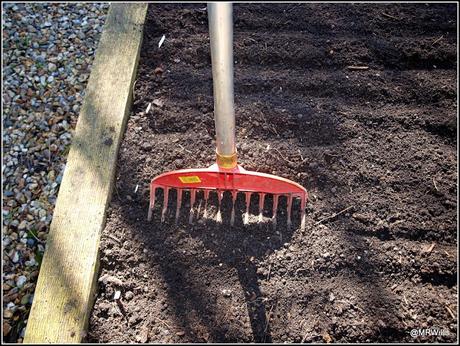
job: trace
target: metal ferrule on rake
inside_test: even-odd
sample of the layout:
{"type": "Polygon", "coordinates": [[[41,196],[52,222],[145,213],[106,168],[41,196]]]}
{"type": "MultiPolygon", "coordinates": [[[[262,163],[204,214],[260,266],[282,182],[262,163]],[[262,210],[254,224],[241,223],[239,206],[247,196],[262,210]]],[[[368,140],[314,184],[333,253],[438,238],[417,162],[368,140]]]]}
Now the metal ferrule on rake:
{"type": "MultiPolygon", "coordinates": [[[[293,198],[300,198],[301,229],[305,229],[305,208],[308,196],[306,189],[293,181],[274,175],[245,170],[237,164],[237,157],[235,141],[235,124],[233,90],[233,50],[232,3],[209,3],[208,8],[213,80],[214,106],[216,133],[216,163],[208,168],[188,169],[174,171],[162,174],[154,178],[150,184],[150,199],[148,215],[148,220],[152,220],[155,201],[156,189],[160,188],[164,189],[161,222],[165,221],[167,211],[170,189],[177,189],[177,198],[175,220],[177,224],[180,214],[180,210],[184,190],[190,191],[190,200],[189,223],[193,222],[197,191],[204,191],[204,206],[203,217],[207,219],[207,208],[210,191],[217,192],[218,200],[217,222],[221,222],[221,211],[223,192],[230,191],[232,198],[232,205],[230,223],[233,227],[235,220],[235,205],[238,193],[245,193],[246,210],[243,217],[243,224],[249,223],[249,209],[251,194],[259,194],[259,212],[258,221],[262,223],[265,198],[267,194],[273,195],[273,207],[272,218],[273,226],[276,228],[279,196],[287,196],[287,226],[291,227],[291,218],[293,198]]],[[[198,209],[196,217],[200,217],[198,209]]]]}

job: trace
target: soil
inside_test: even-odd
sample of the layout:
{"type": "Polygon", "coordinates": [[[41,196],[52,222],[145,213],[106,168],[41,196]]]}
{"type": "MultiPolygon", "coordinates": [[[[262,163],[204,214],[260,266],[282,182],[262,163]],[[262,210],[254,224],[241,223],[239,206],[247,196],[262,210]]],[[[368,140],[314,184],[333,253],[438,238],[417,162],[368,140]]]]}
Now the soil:
{"type": "Polygon", "coordinates": [[[167,220],[162,225],[158,203],[153,222],[147,222],[148,184],[154,176],[170,170],[208,166],[214,162],[214,128],[211,65],[205,4],[157,4],[149,6],[132,111],[120,150],[115,187],[101,244],[101,278],[86,340],[92,342],[410,342],[454,342],[457,338],[457,211],[456,4],[304,4],[234,4],[235,95],[237,144],[240,164],[247,169],[280,175],[304,185],[309,192],[306,230],[300,231],[298,205],[293,230],[285,228],[285,202],[282,198],[277,230],[270,225],[271,199],[267,199],[262,224],[256,222],[258,196],[252,196],[250,225],[243,226],[244,197],[238,196],[236,226],[229,226],[230,195],[224,197],[223,224],[214,222],[216,195],[209,210],[211,217],[188,226],[189,197],[185,193],[179,225],[174,225],[175,195],[171,195],[167,220]],[[439,328],[443,335],[410,336],[413,329],[439,328]],[[160,49],[158,43],[163,34],[167,37],[160,49]],[[119,300],[112,299],[116,291],[122,292],[119,300]]]}

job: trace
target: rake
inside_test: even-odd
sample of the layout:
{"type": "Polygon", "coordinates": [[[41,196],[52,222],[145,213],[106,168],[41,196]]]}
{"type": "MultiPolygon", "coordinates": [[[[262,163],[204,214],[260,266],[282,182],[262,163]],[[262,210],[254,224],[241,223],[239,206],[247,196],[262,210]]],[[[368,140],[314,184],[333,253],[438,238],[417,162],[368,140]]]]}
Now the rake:
{"type": "Polygon", "coordinates": [[[300,198],[301,229],[305,229],[305,208],[308,196],[306,189],[297,183],[284,178],[269,174],[246,170],[237,163],[237,154],[235,142],[235,125],[233,83],[233,36],[232,3],[209,3],[208,8],[213,84],[215,125],[216,129],[216,163],[207,168],[185,169],[168,172],[153,178],[150,184],[150,200],[148,214],[148,221],[152,219],[155,202],[155,193],[158,188],[164,189],[163,206],[161,213],[161,222],[164,222],[168,207],[169,193],[171,189],[177,189],[177,202],[175,220],[177,225],[184,191],[190,191],[190,200],[189,223],[193,222],[197,191],[203,191],[204,199],[204,211],[205,215],[210,192],[217,193],[218,207],[216,222],[222,222],[221,213],[222,198],[225,191],[231,192],[232,204],[230,223],[233,227],[235,218],[235,204],[238,193],[243,193],[245,197],[246,209],[243,220],[244,225],[248,223],[251,194],[259,194],[259,222],[262,222],[265,198],[268,194],[273,196],[273,205],[272,224],[276,228],[279,197],[283,196],[287,197],[287,227],[291,227],[291,212],[294,199],[300,198]]]}

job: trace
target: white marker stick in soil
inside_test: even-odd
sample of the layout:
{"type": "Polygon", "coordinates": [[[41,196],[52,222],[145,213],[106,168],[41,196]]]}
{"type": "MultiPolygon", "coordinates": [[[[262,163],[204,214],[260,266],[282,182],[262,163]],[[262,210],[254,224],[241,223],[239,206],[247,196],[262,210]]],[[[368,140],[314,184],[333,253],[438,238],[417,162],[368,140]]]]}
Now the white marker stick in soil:
{"type": "Polygon", "coordinates": [[[158,48],[160,48],[164,42],[165,40],[165,35],[163,35],[158,44],[158,48]]]}
{"type": "Polygon", "coordinates": [[[352,70],[367,70],[370,68],[367,66],[347,66],[347,69],[352,70]]]}

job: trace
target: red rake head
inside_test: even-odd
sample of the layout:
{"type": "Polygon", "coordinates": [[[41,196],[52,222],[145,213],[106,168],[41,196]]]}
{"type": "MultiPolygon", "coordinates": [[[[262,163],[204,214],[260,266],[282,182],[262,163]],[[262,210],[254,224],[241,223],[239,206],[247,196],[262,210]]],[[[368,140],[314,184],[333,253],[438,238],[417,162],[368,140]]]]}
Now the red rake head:
{"type": "Polygon", "coordinates": [[[250,197],[252,193],[260,193],[259,206],[259,223],[262,219],[262,211],[266,194],[273,194],[273,223],[276,227],[276,216],[279,196],[287,196],[287,219],[288,227],[291,227],[291,211],[293,198],[300,198],[301,210],[301,228],[305,229],[305,207],[308,196],[306,189],[293,181],[273,175],[245,170],[240,165],[232,169],[224,169],[215,164],[208,168],[196,169],[184,169],[161,174],[152,180],[150,186],[150,200],[148,216],[148,220],[151,221],[155,198],[155,192],[157,188],[164,188],[164,203],[161,215],[161,221],[164,221],[168,203],[169,191],[172,187],[177,189],[177,196],[176,223],[178,219],[183,190],[190,190],[191,199],[189,220],[190,224],[193,219],[193,210],[197,190],[204,190],[205,205],[204,212],[206,216],[207,200],[211,191],[217,191],[219,206],[216,221],[221,222],[220,206],[224,190],[231,192],[233,201],[230,224],[234,224],[234,209],[237,193],[245,193],[246,203],[246,210],[243,223],[248,224],[250,197]]]}

